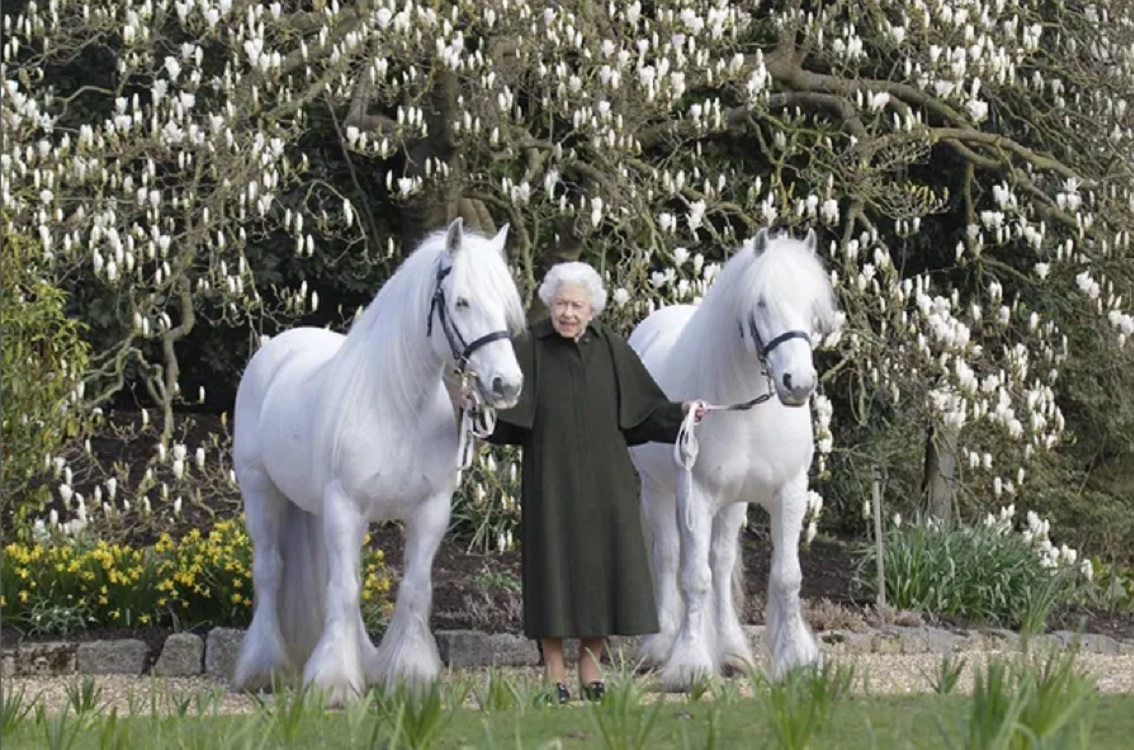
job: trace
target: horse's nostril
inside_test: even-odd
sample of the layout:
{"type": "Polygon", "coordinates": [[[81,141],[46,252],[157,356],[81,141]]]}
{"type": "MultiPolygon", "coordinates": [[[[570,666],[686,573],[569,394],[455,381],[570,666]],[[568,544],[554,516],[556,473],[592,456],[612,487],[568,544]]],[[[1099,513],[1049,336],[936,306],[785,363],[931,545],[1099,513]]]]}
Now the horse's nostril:
{"type": "Polygon", "coordinates": [[[502,377],[496,376],[492,381],[492,389],[494,393],[499,396],[505,396],[505,385],[502,377]]]}
{"type": "Polygon", "coordinates": [[[782,378],[783,384],[786,390],[792,390],[792,378],[790,373],[785,373],[782,378]]]}

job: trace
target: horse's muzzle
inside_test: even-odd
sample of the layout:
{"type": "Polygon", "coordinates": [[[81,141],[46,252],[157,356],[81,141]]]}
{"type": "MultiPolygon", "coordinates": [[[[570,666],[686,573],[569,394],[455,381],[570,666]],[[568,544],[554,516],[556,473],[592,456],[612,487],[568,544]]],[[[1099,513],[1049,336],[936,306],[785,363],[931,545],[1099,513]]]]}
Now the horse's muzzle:
{"type": "Polygon", "coordinates": [[[483,389],[486,400],[495,408],[500,409],[512,408],[518,402],[522,387],[522,380],[509,381],[498,375],[492,378],[491,385],[487,389],[483,389]]]}

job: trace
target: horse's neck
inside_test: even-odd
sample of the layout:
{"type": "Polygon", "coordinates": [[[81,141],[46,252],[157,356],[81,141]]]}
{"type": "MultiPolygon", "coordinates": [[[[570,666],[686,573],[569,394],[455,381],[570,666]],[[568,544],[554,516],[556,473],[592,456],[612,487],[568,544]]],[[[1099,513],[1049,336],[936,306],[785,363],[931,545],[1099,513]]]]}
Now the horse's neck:
{"type": "Polygon", "coordinates": [[[351,421],[380,420],[384,428],[402,434],[413,431],[420,426],[441,381],[444,362],[430,343],[427,334],[425,313],[413,318],[406,309],[396,310],[387,305],[387,311],[367,311],[373,317],[362,331],[348,338],[327,368],[324,388],[339,389],[338,396],[344,419],[351,421]]]}

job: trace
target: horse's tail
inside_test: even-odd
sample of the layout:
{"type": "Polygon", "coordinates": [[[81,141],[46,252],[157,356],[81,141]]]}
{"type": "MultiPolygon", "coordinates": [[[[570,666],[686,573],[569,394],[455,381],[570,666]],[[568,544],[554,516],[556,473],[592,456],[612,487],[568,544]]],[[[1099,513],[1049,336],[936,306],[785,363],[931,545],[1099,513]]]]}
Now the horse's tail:
{"type": "Polygon", "coordinates": [[[322,631],[328,575],[327,549],[324,541],[321,516],[306,511],[291,502],[284,504],[285,509],[280,528],[280,552],[282,560],[282,570],[278,609],[280,629],[292,663],[302,670],[317,644],[322,631]]]}

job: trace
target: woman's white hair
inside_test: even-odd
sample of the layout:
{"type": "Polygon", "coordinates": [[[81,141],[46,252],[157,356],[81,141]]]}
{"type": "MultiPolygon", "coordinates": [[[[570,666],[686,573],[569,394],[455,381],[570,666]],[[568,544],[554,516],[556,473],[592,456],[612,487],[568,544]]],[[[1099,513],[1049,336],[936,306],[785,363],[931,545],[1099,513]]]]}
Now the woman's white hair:
{"type": "Polygon", "coordinates": [[[550,309],[554,296],[563,284],[578,286],[586,289],[590,298],[593,316],[597,317],[604,310],[607,299],[607,294],[599,274],[593,267],[586,263],[577,261],[556,264],[549,269],[538,289],[538,296],[545,306],[550,309]]]}

